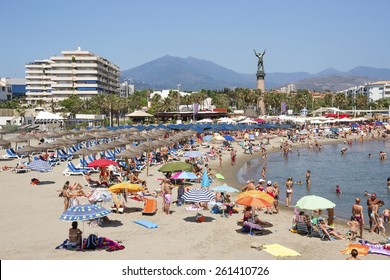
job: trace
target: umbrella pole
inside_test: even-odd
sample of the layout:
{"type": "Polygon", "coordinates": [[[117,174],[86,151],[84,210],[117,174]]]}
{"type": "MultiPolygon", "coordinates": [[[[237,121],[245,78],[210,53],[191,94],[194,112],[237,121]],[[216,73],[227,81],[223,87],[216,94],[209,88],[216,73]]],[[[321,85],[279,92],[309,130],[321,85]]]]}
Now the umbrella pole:
{"type": "Polygon", "coordinates": [[[81,236],[81,250],[83,250],[83,237],[82,237],[84,233],[84,219],[83,222],[83,230],[81,236]]]}

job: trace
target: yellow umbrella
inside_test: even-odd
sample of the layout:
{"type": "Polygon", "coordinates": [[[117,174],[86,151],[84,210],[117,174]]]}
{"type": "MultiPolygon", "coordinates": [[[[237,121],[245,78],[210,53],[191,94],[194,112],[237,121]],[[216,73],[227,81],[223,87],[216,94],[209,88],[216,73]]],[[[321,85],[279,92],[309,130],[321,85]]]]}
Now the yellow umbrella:
{"type": "Polygon", "coordinates": [[[108,188],[108,191],[115,193],[117,193],[123,190],[127,191],[128,192],[136,192],[144,190],[144,189],[142,186],[128,182],[121,182],[123,183],[116,184],[108,188]]]}

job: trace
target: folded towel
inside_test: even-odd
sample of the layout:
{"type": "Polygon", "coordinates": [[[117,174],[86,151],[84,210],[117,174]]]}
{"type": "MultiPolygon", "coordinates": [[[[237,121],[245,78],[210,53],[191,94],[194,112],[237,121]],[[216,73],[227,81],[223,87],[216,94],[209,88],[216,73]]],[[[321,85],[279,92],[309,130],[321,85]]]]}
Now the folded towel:
{"type": "Polygon", "coordinates": [[[299,256],[301,255],[297,252],[293,250],[283,246],[279,244],[270,244],[268,245],[264,245],[263,250],[277,257],[297,256],[299,256]]]}
{"type": "Polygon", "coordinates": [[[140,225],[145,227],[148,228],[158,228],[157,224],[155,224],[149,221],[145,220],[134,220],[133,222],[140,225]]]}

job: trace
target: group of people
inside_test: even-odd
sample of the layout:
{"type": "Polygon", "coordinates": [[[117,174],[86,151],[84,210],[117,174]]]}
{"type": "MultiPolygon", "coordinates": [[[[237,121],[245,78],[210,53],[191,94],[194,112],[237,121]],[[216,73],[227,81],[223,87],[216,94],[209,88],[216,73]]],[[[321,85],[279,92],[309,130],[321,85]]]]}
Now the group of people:
{"type": "Polygon", "coordinates": [[[64,211],[73,206],[79,205],[79,202],[78,197],[87,197],[87,195],[83,190],[82,185],[76,182],[74,184],[70,184],[70,182],[66,181],[59,195],[59,197],[63,197],[64,199],[64,211]]]}
{"type": "MultiPolygon", "coordinates": [[[[378,212],[380,207],[384,206],[384,202],[382,200],[378,200],[375,193],[372,193],[367,200],[367,212],[369,219],[369,227],[370,232],[379,233],[385,235],[385,228],[384,226],[385,220],[388,224],[389,216],[389,209],[386,208],[382,213],[378,212]]],[[[357,235],[357,231],[359,230],[360,238],[363,238],[363,229],[364,221],[363,206],[359,203],[361,202],[360,198],[356,198],[355,203],[352,207],[352,215],[350,223],[351,228],[350,230],[354,239],[357,235]],[[357,223],[353,222],[356,221],[357,223]]]]}

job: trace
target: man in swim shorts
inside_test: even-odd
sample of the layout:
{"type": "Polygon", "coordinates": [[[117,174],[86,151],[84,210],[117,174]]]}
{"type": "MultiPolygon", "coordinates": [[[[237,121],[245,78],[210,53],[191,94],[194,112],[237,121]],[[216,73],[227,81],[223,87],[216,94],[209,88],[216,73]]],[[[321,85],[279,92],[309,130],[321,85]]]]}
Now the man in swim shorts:
{"type": "Polygon", "coordinates": [[[378,203],[378,199],[376,197],[376,193],[372,193],[371,195],[372,196],[367,199],[367,204],[368,208],[367,210],[368,216],[370,220],[369,222],[370,226],[370,230],[372,228],[373,218],[371,218],[372,210],[374,205],[378,203]]]}
{"type": "Polygon", "coordinates": [[[360,204],[360,198],[356,198],[355,203],[352,207],[352,214],[355,218],[355,220],[359,223],[360,237],[361,238],[363,238],[363,233],[362,235],[364,222],[363,208],[360,204]]]}
{"type": "Polygon", "coordinates": [[[164,211],[167,215],[170,214],[170,205],[172,201],[172,189],[173,187],[169,179],[164,179],[162,186],[162,192],[164,205],[163,208],[164,211]]]}

